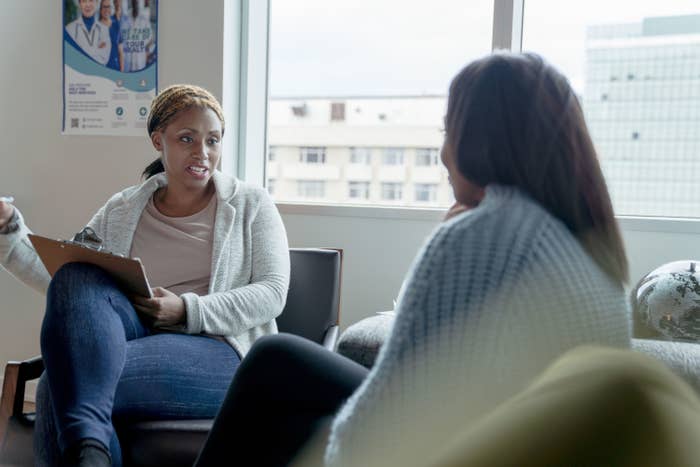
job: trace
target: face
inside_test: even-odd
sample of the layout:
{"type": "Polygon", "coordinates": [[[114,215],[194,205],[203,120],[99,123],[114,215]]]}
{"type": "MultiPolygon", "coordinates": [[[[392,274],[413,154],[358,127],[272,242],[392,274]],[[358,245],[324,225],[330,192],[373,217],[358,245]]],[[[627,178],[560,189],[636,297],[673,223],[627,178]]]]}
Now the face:
{"type": "Polygon", "coordinates": [[[100,18],[103,19],[109,18],[111,11],[111,0],[103,0],[101,1],[100,12],[100,18]]]}
{"type": "Polygon", "coordinates": [[[463,176],[458,169],[457,164],[456,155],[453,150],[447,139],[445,139],[441,152],[441,159],[443,163],[448,171],[450,183],[451,183],[455,200],[461,204],[470,207],[476,207],[485,195],[484,188],[473,183],[463,176]]]}
{"type": "Polygon", "coordinates": [[[81,10],[81,14],[85,17],[91,17],[95,14],[96,8],[96,0],[80,0],[79,5],[81,10]]]}
{"type": "Polygon", "coordinates": [[[205,190],[211,180],[211,175],[219,161],[221,154],[222,125],[216,114],[209,108],[192,107],[181,112],[172,119],[164,129],[152,133],[151,137],[153,145],[160,153],[168,179],[168,184],[189,190],[205,190]]]}

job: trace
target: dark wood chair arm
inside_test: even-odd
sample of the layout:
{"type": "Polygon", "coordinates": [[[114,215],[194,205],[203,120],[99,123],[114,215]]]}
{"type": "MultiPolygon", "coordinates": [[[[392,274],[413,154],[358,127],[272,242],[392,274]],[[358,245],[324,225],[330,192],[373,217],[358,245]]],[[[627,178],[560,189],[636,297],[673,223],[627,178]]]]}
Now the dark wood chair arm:
{"type": "Polygon", "coordinates": [[[8,362],[5,368],[5,372],[3,382],[2,395],[0,399],[0,417],[18,416],[22,414],[25,396],[26,382],[39,378],[44,370],[43,360],[39,355],[30,359],[19,362],[15,361],[8,362]]]}
{"type": "Polygon", "coordinates": [[[39,378],[44,370],[44,365],[41,357],[35,357],[21,362],[13,361],[8,362],[5,368],[2,391],[0,398],[0,446],[4,446],[6,433],[9,420],[12,416],[20,421],[25,419],[24,413],[23,415],[25,391],[27,381],[39,378]]]}

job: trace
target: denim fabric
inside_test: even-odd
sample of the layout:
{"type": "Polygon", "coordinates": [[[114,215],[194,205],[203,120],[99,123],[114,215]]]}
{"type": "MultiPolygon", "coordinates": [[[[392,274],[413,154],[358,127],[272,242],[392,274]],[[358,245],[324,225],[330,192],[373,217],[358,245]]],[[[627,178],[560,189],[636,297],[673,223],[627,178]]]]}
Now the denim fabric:
{"type": "Polygon", "coordinates": [[[95,438],[110,447],[114,465],[121,465],[119,442],[112,425],[132,421],[154,419],[206,418],[215,416],[240,361],[238,354],[226,343],[204,336],[154,332],[143,324],[128,299],[118,288],[111,277],[95,266],[73,263],[64,266],[55,274],[47,294],[47,306],[41,332],[41,349],[46,368],[37,392],[37,424],[35,432],[35,452],[37,465],[58,465],[59,452],[80,439],[95,438]]]}

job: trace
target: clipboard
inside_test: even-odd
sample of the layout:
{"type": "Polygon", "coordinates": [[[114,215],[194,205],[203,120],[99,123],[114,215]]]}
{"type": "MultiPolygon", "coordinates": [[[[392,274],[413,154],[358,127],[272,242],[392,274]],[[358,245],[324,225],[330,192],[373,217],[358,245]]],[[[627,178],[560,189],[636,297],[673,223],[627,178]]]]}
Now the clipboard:
{"type": "Polygon", "coordinates": [[[86,228],[71,241],[63,240],[56,240],[32,234],[27,235],[51,277],[53,277],[56,271],[66,263],[81,262],[92,264],[100,267],[109,273],[123,290],[134,295],[151,298],[153,297],[146,275],[144,267],[139,258],[129,258],[103,251],[101,247],[101,240],[95,235],[93,229],[86,228]],[[84,233],[89,229],[94,237],[84,233]]]}

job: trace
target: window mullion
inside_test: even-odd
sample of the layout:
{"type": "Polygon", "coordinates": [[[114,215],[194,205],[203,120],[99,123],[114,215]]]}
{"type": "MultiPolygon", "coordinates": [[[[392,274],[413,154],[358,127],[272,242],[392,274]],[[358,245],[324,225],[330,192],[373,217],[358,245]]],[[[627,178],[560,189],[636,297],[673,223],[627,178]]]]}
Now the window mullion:
{"type": "Polygon", "coordinates": [[[523,24],[524,0],[494,0],[493,32],[492,39],[492,50],[510,50],[516,52],[522,51],[522,36],[523,24]]]}

